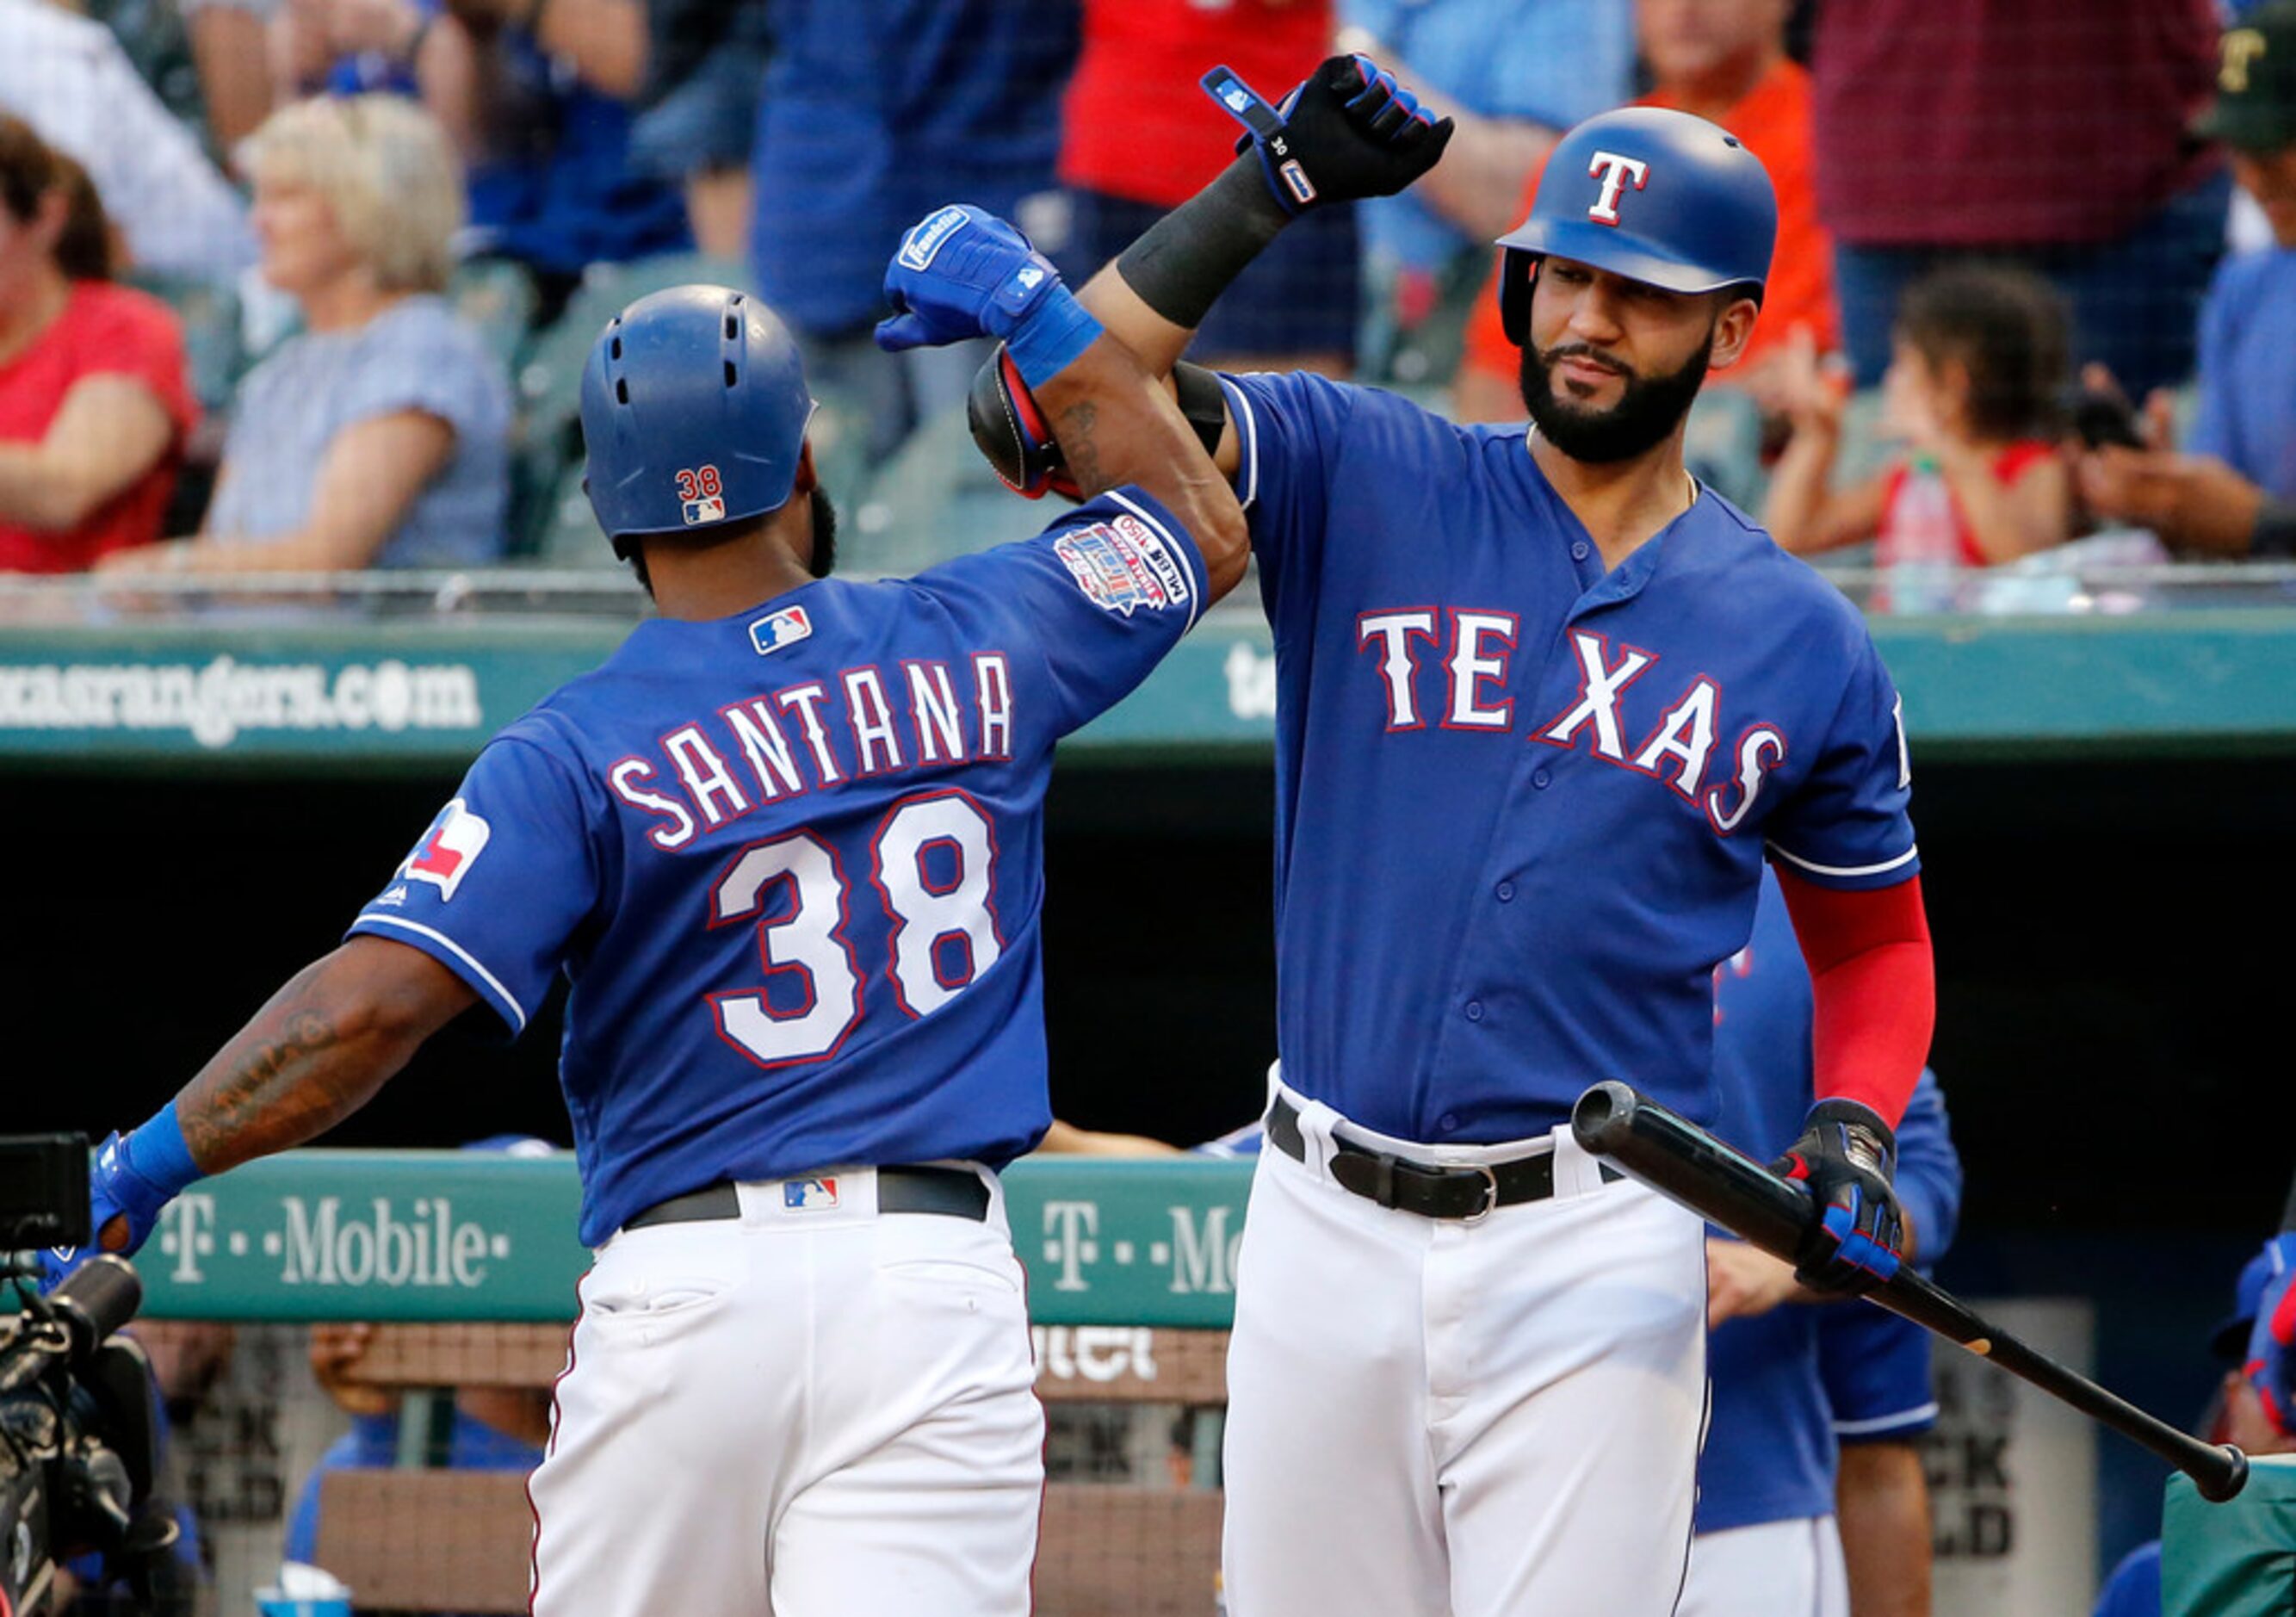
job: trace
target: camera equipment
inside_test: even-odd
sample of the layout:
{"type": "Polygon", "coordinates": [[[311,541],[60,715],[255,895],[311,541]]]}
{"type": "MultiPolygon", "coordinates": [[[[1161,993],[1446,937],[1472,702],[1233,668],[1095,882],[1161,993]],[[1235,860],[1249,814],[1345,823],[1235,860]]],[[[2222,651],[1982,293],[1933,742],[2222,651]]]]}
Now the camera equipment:
{"type": "MultiPolygon", "coordinates": [[[[0,1314],[0,1611],[37,1617],[58,1609],[58,1566],[77,1555],[101,1556],[100,1582],[122,1588],[138,1612],[190,1612],[191,1592],[174,1568],[172,1551],[178,1531],[169,1509],[153,1495],[160,1419],[151,1369],[139,1344],[115,1333],[132,1317],[141,1300],[141,1282],[124,1259],[101,1253],[89,1258],[43,1298],[21,1277],[30,1266],[15,1264],[21,1311],[0,1314]]],[[[85,1245],[89,1236],[87,1146],[78,1136],[0,1138],[0,1256],[28,1244],[85,1245]]]]}
{"type": "Polygon", "coordinates": [[[2141,450],[2147,447],[2143,432],[2143,424],[2134,407],[2118,391],[2083,388],[2074,391],[2065,409],[2071,428],[2087,447],[2094,449],[2111,445],[2141,450]]]}

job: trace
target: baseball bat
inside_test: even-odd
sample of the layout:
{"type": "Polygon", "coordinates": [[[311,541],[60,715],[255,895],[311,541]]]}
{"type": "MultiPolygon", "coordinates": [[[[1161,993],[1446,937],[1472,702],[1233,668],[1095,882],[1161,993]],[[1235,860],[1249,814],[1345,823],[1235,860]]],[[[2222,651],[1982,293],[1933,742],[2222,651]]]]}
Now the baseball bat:
{"type": "MultiPolygon", "coordinates": [[[[1811,1218],[1808,1193],[1625,1083],[1612,1080],[1587,1088],[1574,1106],[1571,1129],[1579,1145],[1632,1177],[1775,1257],[1792,1263],[1811,1218]]],[[[2190,1477],[2204,1499],[2221,1503],[2239,1494],[2247,1479],[2250,1463],[2238,1448],[2209,1444],[2149,1414],[2001,1330],[1907,1265],[1865,1294],[1870,1301],[1957,1343],[2142,1446],[2190,1477]]]]}

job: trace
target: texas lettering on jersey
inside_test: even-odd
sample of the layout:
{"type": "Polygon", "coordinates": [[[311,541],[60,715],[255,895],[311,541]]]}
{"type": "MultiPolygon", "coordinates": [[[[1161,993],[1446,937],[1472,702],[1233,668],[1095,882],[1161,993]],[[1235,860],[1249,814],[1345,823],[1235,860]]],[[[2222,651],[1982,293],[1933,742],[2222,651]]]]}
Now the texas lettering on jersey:
{"type": "Polygon", "coordinates": [[[1013,682],[1005,653],[982,651],[963,668],[938,660],[906,661],[892,669],[869,663],[840,670],[834,677],[802,679],[677,725],[659,740],[652,755],[629,755],[609,766],[607,782],[619,801],[656,821],[647,838],[657,848],[671,851],[766,803],[804,795],[853,781],[970,763],[1009,761],[1013,755],[1013,682]]]}
{"type": "MultiPolygon", "coordinates": [[[[1787,739],[1779,726],[1757,719],[1742,726],[1726,751],[1717,747],[1723,731],[1722,686],[1705,672],[1664,685],[1674,699],[1660,707],[1655,691],[1636,694],[1637,723],[1630,721],[1626,694],[1660,663],[1659,654],[1631,646],[1614,647],[1600,632],[1576,628],[1568,633],[1579,670],[1576,701],[1531,727],[1530,738],[1567,750],[1578,750],[1583,738],[1595,758],[1657,780],[1703,811],[1713,831],[1726,837],[1742,825],[1760,794],[1765,778],[1786,755],[1787,739]]],[[[1389,733],[1424,728],[1428,721],[1420,700],[1419,677],[1424,661],[1439,663],[1444,683],[1439,728],[1511,735],[1515,728],[1514,700],[1495,694],[1505,689],[1517,638],[1516,614],[1498,610],[1447,609],[1439,628],[1436,609],[1423,607],[1361,613],[1357,620],[1357,648],[1374,658],[1386,701],[1385,726],[1389,733]]]]}

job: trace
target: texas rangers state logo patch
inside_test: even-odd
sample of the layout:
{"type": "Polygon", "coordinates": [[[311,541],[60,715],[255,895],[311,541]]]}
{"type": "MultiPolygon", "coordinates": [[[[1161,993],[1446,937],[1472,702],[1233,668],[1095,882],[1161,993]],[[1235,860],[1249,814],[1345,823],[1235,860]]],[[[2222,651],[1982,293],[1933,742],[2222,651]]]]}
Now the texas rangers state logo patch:
{"type": "Polygon", "coordinates": [[[442,899],[451,899],[460,883],[489,841],[491,826],[484,817],[468,809],[463,800],[457,798],[447,803],[399,868],[398,874],[403,881],[426,882],[440,889],[442,899]]]}
{"type": "Polygon", "coordinates": [[[1187,573],[1169,546],[1145,523],[1130,515],[1119,515],[1115,520],[1066,532],[1055,539],[1054,548],[1081,590],[1101,608],[1128,617],[1138,607],[1158,610],[1186,603],[1190,597],[1187,573]]]}

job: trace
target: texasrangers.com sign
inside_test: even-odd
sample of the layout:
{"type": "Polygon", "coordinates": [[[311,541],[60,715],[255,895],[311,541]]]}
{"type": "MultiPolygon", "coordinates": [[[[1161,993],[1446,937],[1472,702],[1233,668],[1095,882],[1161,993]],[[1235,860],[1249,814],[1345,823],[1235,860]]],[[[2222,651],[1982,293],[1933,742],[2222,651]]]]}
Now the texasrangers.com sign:
{"type": "Polygon", "coordinates": [[[226,749],[249,732],[478,731],[485,722],[475,669],[464,662],[413,663],[390,659],[330,667],[315,663],[247,663],[220,653],[202,663],[0,663],[0,731],[135,732],[186,735],[202,750],[226,749]]]}
{"type": "MultiPolygon", "coordinates": [[[[310,1150],[283,1153],[197,1183],[171,1203],[135,1262],[147,1289],[144,1313],[153,1317],[256,1320],[560,1321],[570,1318],[590,1255],[576,1236],[580,1190],[571,1153],[522,1157],[479,1153],[310,1150]]],[[[1029,1269],[1031,1318],[1039,1326],[1227,1326],[1251,1163],[1201,1159],[1118,1161],[1052,1158],[1020,1161],[1002,1177],[1016,1252],[1029,1269]]]]}

